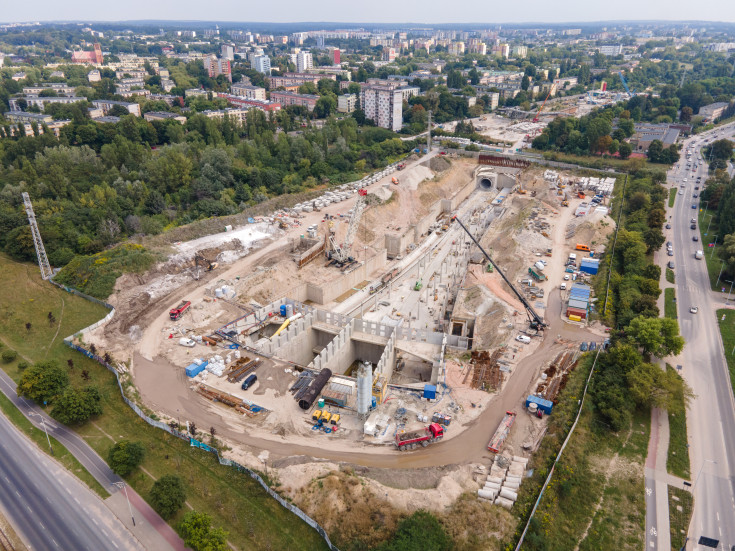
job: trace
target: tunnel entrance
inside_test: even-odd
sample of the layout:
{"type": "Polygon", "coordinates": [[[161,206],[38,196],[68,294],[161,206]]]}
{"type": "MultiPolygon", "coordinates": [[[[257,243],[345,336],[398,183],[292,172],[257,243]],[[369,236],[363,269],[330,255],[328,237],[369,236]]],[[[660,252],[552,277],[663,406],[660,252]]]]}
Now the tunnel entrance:
{"type": "Polygon", "coordinates": [[[480,189],[487,191],[493,188],[493,182],[488,178],[481,178],[479,182],[479,185],[480,189]]]}

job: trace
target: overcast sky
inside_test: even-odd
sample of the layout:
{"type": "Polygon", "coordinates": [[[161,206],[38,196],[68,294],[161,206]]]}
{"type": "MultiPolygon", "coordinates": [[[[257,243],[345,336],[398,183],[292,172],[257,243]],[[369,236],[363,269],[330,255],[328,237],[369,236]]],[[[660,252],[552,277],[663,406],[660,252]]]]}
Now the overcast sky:
{"type": "Polygon", "coordinates": [[[617,20],[704,20],[735,23],[735,0],[611,0],[607,1],[587,0],[526,0],[518,2],[491,0],[370,0],[366,1],[334,0],[277,0],[272,2],[260,0],[63,0],[33,0],[29,1],[3,0],[0,21],[8,22],[65,20],[106,21],[155,19],[159,20],[179,20],[293,22],[308,21],[396,23],[403,22],[436,23],[571,22],[617,20]]]}

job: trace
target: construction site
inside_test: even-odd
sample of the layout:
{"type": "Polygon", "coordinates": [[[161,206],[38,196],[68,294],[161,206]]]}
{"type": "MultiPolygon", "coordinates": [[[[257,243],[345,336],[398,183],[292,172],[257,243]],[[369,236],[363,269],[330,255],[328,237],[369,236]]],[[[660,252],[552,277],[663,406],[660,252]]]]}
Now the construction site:
{"type": "MultiPolygon", "coordinates": [[[[489,155],[472,158],[448,158],[435,150],[423,156],[413,155],[379,173],[329,191],[315,200],[194,241],[173,245],[166,260],[144,275],[122,275],[110,300],[117,310],[109,322],[80,337],[116,358],[129,375],[143,405],[168,422],[214,428],[235,460],[262,469],[264,462],[292,481],[288,490],[293,497],[315,477],[343,463],[373,469],[442,469],[452,465],[452,492],[438,481],[433,489],[405,489],[408,494],[385,492],[395,504],[438,509],[468,490],[510,509],[525,466],[545,432],[546,419],[579,359],[581,342],[604,340],[604,330],[592,320],[596,298],[588,295],[586,317],[569,315],[571,284],[585,285],[592,275],[569,261],[571,253],[598,258],[614,225],[605,208],[614,182],[551,171],[518,158],[489,155]],[[487,482],[479,478],[495,465],[487,482]]],[[[376,488],[391,486],[384,473],[376,488]]]]}

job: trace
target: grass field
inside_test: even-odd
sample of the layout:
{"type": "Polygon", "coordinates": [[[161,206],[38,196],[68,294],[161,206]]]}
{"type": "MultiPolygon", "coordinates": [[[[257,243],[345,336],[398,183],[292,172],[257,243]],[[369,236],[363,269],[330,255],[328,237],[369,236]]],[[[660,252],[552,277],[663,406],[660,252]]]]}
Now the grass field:
{"type": "Polygon", "coordinates": [[[669,197],[668,204],[669,208],[673,208],[675,203],[677,193],[677,189],[675,187],[671,187],[669,191],[669,197]]]}
{"type": "MultiPolygon", "coordinates": [[[[653,170],[658,170],[665,171],[670,167],[666,165],[650,163],[644,159],[632,159],[624,160],[619,158],[581,155],[575,155],[558,152],[543,152],[543,157],[556,161],[576,164],[582,167],[601,169],[611,168],[617,171],[626,172],[632,167],[636,166],[653,170]]],[[[542,153],[534,150],[533,153],[542,153]]]]}
{"type": "Polygon", "coordinates": [[[665,317],[673,319],[678,319],[676,304],[675,288],[667,288],[664,290],[665,296],[665,317]]]}
{"type": "MultiPolygon", "coordinates": [[[[156,477],[175,472],[184,478],[189,503],[196,509],[211,514],[215,524],[230,532],[228,538],[238,549],[268,550],[320,550],[328,548],[316,532],[277,503],[251,478],[219,464],[213,455],[191,447],[185,442],[146,424],[122,401],[114,376],[100,365],[64,345],[62,339],[106,315],[104,308],[41,281],[37,267],[30,264],[18,264],[0,255],[0,334],[9,346],[31,361],[46,359],[55,360],[65,367],[71,358],[75,366],[68,369],[71,384],[77,386],[93,384],[99,387],[104,413],[96,419],[78,428],[78,432],[102,457],[106,457],[115,440],[126,438],[142,442],[147,452],[142,467],[156,477]],[[56,326],[48,322],[48,311],[55,317],[56,326]],[[90,382],[82,378],[82,371],[88,371],[90,382]],[[25,323],[31,323],[30,332],[25,329],[25,323]]],[[[138,469],[129,479],[130,484],[146,498],[154,480],[138,469]]],[[[16,361],[5,366],[8,373],[17,381],[21,377],[16,361]]],[[[170,524],[175,525],[183,514],[184,510],[171,519],[170,524]]]]}
{"type": "Polygon", "coordinates": [[[724,348],[724,352],[727,363],[730,376],[731,384],[735,392],[735,310],[721,309],[717,311],[717,319],[720,329],[724,348]]]}
{"type": "Polygon", "coordinates": [[[685,543],[693,508],[693,495],[688,491],[672,486],[668,486],[668,492],[671,548],[677,550],[683,548],[685,543]]]}
{"type": "MultiPolygon", "coordinates": [[[[678,401],[679,407],[668,412],[669,422],[669,443],[667,461],[667,472],[684,479],[689,480],[691,475],[690,470],[690,463],[687,433],[686,414],[683,402],[683,397],[679,396],[678,401]]],[[[667,364],[667,370],[675,371],[671,365],[667,364]]]]}
{"type": "Polygon", "coordinates": [[[722,241],[722,236],[719,236],[718,228],[712,212],[705,213],[701,210],[698,217],[698,230],[700,234],[700,243],[692,243],[693,247],[691,252],[692,256],[696,250],[700,249],[704,251],[704,261],[706,262],[712,290],[719,290],[721,287],[717,282],[722,265],[722,261],[717,254],[717,246],[713,253],[712,248],[708,247],[708,243],[714,243],[715,236],[717,236],[717,245],[719,245],[722,241]]]}
{"type": "MultiPolygon", "coordinates": [[[[574,547],[570,542],[580,542],[579,549],[585,551],[605,549],[638,550],[644,546],[645,494],[643,484],[643,469],[650,431],[650,411],[641,411],[636,413],[628,430],[615,433],[596,419],[588,400],[580,420],[538,508],[523,546],[523,550],[540,551],[567,551],[574,547]]],[[[548,472],[538,463],[557,450],[563,427],[571,422],[587,371],[581,367],[571,375],[549,425],[549,435],[543,440],[540,451],[533,458],[536,472],[530,482],[524,482],[514,511],[519,514],[532,506],[532,498],[548,472]]]]}
{"type": "Polygon", "coordinates": [[[666,268],[665,275],[667,282],[674,284],[675,282],[675,275],[674,271],[669,268],[666,268]]]}

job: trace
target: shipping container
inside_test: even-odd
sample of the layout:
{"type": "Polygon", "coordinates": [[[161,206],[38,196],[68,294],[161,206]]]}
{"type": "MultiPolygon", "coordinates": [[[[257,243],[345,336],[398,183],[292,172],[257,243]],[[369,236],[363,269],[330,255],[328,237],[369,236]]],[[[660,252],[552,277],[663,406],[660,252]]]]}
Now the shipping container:
{"type": "Polygon", "coordinates": [[[428,399],[435,399],[436,397],[436,386],[434,385],[428,385],[428,384],[424,386],[423,397],[423,398],[428,399]]]}
{"type": "Polygon", "coordinates": [[[578,315],[575,315],[571,314],[568,313],[568,317],[570,321],[574,321],[579,322],[583,319],[578,315]]]}
{"type": "Polygon", "coordinates": [[[588,305],[589,304],[585,301],[574,299],[570,299],[568,303],[568,307],[571,308],[578,309],[583,311],[587,311],[588,305]]]}
{"type": "Polygon", "coordinates": [[[527,398],[525,403],[527,409],[529,406],[529,404],[533,403],[537,404],[539,410],[543,411],[547,415],[551,414],[553,406],[553,403],[550,401],[534,395],[529,395],[527,398]]]}
{"type": "Polygon", "coordinates": [[[197,365],[196,363],[192,363],[185,368],[186,375],[191,378],[193,378],[204,370],[207,364],[203,364],[197,365]]]}

